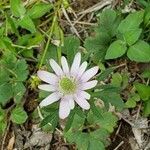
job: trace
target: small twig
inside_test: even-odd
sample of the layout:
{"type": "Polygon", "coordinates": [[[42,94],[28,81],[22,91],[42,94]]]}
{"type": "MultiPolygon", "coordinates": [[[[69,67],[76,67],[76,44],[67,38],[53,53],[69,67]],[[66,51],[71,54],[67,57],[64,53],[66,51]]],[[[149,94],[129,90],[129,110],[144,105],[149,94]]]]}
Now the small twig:
{"type": "Polygon", "coordinates": [[[102,1],[87,9],[77,14],[80,15],[90,13],[96,11],[97,11],[103,8],[104,7],[105,7],[111,4],[113,0],[104,0],[102,1]]]}
{"type": "Polygon", "coordinates": [[[64,7],[62,5],[62,10],[65,17],[74,31],[77,36],[78,36],[81,41],[82,39],[79,34],[77,30],[72,23],[64,7]]]}
{"type": "Polygon", "coordinates": [[[124,143],[124,141],[123,141],[113,150],[118,150],[124,143]]]}

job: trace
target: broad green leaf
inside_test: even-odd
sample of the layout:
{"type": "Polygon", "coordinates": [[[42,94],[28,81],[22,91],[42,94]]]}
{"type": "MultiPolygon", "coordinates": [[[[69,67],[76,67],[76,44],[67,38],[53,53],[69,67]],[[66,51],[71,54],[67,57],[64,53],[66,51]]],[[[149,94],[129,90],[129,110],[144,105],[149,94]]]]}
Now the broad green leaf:
{"type": "Polygon", "coordinates": [[[4,111],[1,107],[0,109],[0,121],[1,123],[4,119],[6,114],[5,109],[4,111]]]}
{"type": "Polygon", "coordinates": [[[27,13],[32,19],[36,19],[41,17],[48,12],[53,8],[50,2],[49,4],[43,3],[39,3],[34,5],[33,6],[33,7],[27,11],[27,13]]]}
{"type": "Polygon", "coordinates": [[[5,84],[1,84],[0,87],[0,104],[4,105],[6,103],[10,100],[11,97],[12,99],[13,94],[12,87],[10,83],[3,83],[5,84]]]}
{"type": "Polygon", "coordinates": [[[144,84],[139,83],[135,83],[134,85],[140,96],[143,101],[145,101],[149,100],[150,96],[150,86],[148,86],[144,84]]]}
{"type": "Polygon", "coordinates": [[[129,48],[128,53],[127,51],[127,56],[128,56],[130,60],[140,62],[150,62],[150,45],[147,43],[143,41],[139,41],[130,47],[129,48]]]}
{"type": "Polygon", "coordinates": [[[120,57],[126,53],[127,48],[124,42],[120,40],[116,40],[118,41],[114,41],[109,47],[106,53],[105,58],[106,59],[114,59],[120,57]]]}
{"type": "Polygon", "coordinates": [[[104,144],[100,141],[91,137],[89,140],[89,145],[87,150],[105,150],[105,148],[104,144]]]}
{"type": "Polygon", "coordinates": [[[64,41],[64,47],[62,48],[64,53],[67,55],[67,59],[69,63],[70,64],[71,64],[75,55],[78,51],[80,44],[80,42],[78,38],[74,36],[69,36],[65,38],[64,41]]]}
{"type": "Polygon", "coordinates": [[[143,20],[143,18],[144,12],[142,11],[136,11],[136,12],[129,14],[124,20],[123,19],[119,25],[118,30],[119,32],[125,34],[127,32],[129,32],[133,30],[137,29],[143,20]]]}
{"type": "Polygon", "coordinates": [[[150,114],[150,99],[148,100],[144,103],[144,107],[143,112],[145,116],[149,116],[150,114]]]}
{"type": "Polygon", "coordinates": [[[149,6],[145,9],[144,20],[144,24],[147,25],[145,26],[150,25],[150,13],[149,9],[150,11],[150,6],[149,6]]]}
{"type": "Polygon", "coordinates": [[[136,42],[139,38],[142,32],[142,29],[136,28],[138,29],[134,29],[124,33],[123,36],[124,39],[129,46],[130,46],[136,42]]]}
{"type": "Polygon", "coordinates": [[[27,15],[22,18],[21,19],[19,22],[19,25],[23,28],[24,28],[32,33],[35,33],[36,31],[35,25],[34,24],[31,18],[27,15]]]}
{"type": "Polygon", "coordinates": [[[12,12],[12,14],[16,17],[20,17],[21,19],[24,15],[26,11],[26,9],[25,9],[21,0],[10,0],[10,8],[12,12]]]}
{"type": "Polygon", "coordinates": [[[27,114],[22,107],[17,107],[13,109],[11,113],[11,116],[10,117],[13,122],[17,124],[21,124],[25,122],[26,121],[28,117],[27,114]]]}

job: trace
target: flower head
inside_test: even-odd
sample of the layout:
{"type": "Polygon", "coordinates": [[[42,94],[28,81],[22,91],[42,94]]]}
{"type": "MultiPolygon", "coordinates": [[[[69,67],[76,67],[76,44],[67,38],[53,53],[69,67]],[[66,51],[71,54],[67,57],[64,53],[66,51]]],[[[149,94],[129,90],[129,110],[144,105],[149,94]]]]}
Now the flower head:
{"type": "Polygon", "coordinates": [[[83,62],[81,65],[81,54],[77,53],[74,58],[71,68],[69,68],[66,58],[63,55],[61,58],[61,64],[62,68],[52,59],[50,59],[50,64],[55,73],[56,74],[41,70],[37,72],[39,78],[43,81],[47,83],[47,84],[38,85],[39,89],[51,92],[53,92],[41,102],[40,105],[42,107],[49,105],[55,102],[60,100],[59,113],[59,117],[62,119],[66,118],[69,114],[71,109],[74,109],[75,105],[75,102],[82,108],[86,110],[90,109],[90,105],[87,100],[90,99],[90,94],[85,91],[86,90],[90,89],[96,86],[97,82],[97,80],[88,81],[94,76],[95,76],[98,71],[98,67],[97,66],[90,69],[86,71],[87,66],[87,62],[83,62]]]}

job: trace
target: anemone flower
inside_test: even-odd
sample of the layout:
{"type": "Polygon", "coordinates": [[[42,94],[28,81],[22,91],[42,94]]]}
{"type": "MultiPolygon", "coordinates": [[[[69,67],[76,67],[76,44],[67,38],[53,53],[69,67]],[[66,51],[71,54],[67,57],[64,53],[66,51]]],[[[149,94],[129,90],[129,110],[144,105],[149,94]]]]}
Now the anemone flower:
{"type": "Polygon", "coordinates": [[[95,76],[98,71],[98,66],[96,66],[86,71],[87,66],[87,62],[83,62],[81,65],[81,53],[77,53],[74,58],[72,65],[70,68],[65,57],[63,55],[61,58],[61,67],[57,64],[55,60],[51,59],[50,60],[50,65],[54,72],[55,73],[51,73],[46,71],[39,70],[37,73],[38,77],[43,81],[47,83],[48,84],[42,84],[38,86],[39,89],[50,92],[52,93],[47,97],[40,103],[40,107],[43,107],[51,104],[57,101],[60,101],[59,110],[59,116],[61,119],[65,119],[69,114],[71,110],[75,108],[75,101],[82,109],[87,110],[91,107],[88,101],[86,101],[90,99],[90,94],[85,91],[86,90],[90,89],[96,86],[98,81],[96,80],[88,81],[94,76],[95,76]]]}

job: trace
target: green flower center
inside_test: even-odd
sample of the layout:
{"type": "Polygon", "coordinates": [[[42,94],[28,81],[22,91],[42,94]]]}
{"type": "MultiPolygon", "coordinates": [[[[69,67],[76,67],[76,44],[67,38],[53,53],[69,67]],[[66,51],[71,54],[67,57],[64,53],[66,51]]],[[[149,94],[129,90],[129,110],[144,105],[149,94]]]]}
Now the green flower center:
{"type": "Polygon", "coordinates": [[[72,80],[66,77],[64,77],[60,80],[59,85],[60,88],[64,94],[70,94],[75,92],[76,88],[76,83],[72,80]]]}

